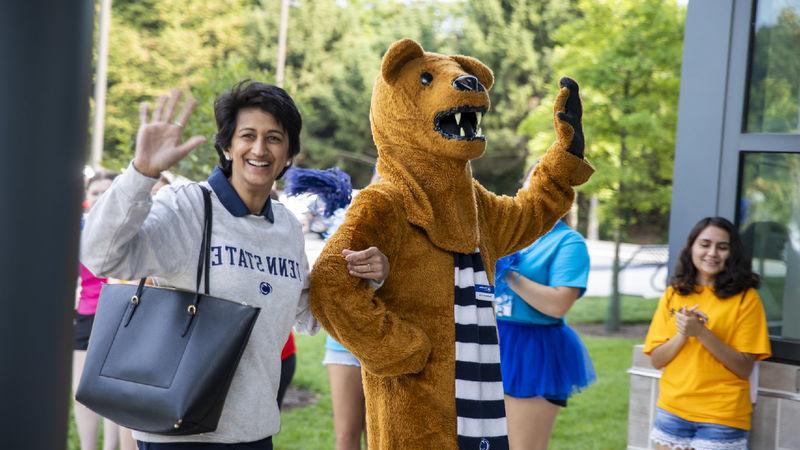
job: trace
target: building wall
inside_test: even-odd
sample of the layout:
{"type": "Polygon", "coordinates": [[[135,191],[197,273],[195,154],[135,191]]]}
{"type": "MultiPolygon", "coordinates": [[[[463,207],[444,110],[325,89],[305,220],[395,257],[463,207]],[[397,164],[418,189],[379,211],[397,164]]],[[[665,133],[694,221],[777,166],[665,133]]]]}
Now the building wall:
{"type": "MultiPolygon", "coordinates": [[[[800,133],[796,129],[781,133],[748,132],[745,125],[751,38],[751,29],[759,2],[751,0],[693,0],[688,3],[684,38],[669,237],[671,269],[690,229],[700,219],[707,216],[723,216],[738,224],[736,215],[743,156],[751,152],[775,155],[782,152],[800,154],[800,133]]],[[[790,364],[767,361],[761,362],[750,447],[755,450],[800,450],[800,345],[790,332],[800,316],[800,302],[792,280],[800,279],[796,267],[786,263],[784,291],[789,294],[783,304],[782,316],[775,318],[783,329],[773,340],[773,355],[790,364]]],[[[630,370],[630,391],[628,429],[628,449],[653,449],[648,436],[653,420],[661,372],[652,368],[649,358],[636,345],[630,370]]],[[[791,249],[792,256],[800,244],[799,239],[791,249]]]]}
{"type": "Polygon", "coordinates": [[[674,267],[674,262],[692,226],[701,218],[712,215],[726,215],[731,218],[734,212],[732,208],[721,208],[717,198],[720,184],[720,166],[722,162],[730,40],[732,21],[733,1],[690,1],[687,7],[680,89],[669,234],[670,260],[669,267],[674,267]]]}
{"type": "Polygon", "coordinates": [[[735,222],[740,157],[743,152],[800,152],[800,133],[749,133],[744,131],[751,23],[756,2],[748,0],[720,0],[710,1],[692,0],[687,7],[682,65],[669,233],[670,267],[674,267],[674,262],[692,226],[701,218],[713,215],[723,216],[735,222]]]}
{"type": "MultiPolygon", "coordinates": [[[[758,397],[754,410],[750,440],[750,449],[755,450],[800,450],[800,367],[792,365],[764,361],[759,363],[758,390],[758,397]]],[[[655,449],[649,439],[649,431],[653,422],[658,394],[658,383],[661,371],[653,368],[647,355],[643,354],[641,345],[636,345],[633,350],[632,365],[628,372],[631,376],[630,384],[628,431],[628,450],[655,449]]]]}

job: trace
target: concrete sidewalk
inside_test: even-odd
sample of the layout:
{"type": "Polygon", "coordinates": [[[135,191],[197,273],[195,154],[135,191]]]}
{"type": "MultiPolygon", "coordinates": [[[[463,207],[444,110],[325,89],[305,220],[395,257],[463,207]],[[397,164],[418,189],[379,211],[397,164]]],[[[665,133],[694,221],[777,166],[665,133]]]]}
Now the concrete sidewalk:
{"type": "MultiPolygon", "coordinates": [[[[647,297],[659,297],[666,285],[666,276],[667,246],[644,246],[623,243],[620,250],[620,257],[622,264],[630,260],[630,264],[620,274],[620,291],[625,294],[647,297]]],[[[591,266],[586,296],[609,296],[611,291],[611,277],[614,252],[614,242],[587,240],[587,245],[590,256],[591,266]]],[[[308,233],[306,237],[306,250],[310,266],[313,266],[314,262],[324,246],[324,242],[315,233],[308,233]]]]}
{"type": "MultiPolygon", "coordinates": [[[[660,297],[666,286],[668,250],[666,245],[656,245],[642,246],[635,244],[622,243],[620,250],[621,265],[630,261],[625,269],[621,271],[619,280],[620,284],[620,291],[625,294],[647,297],[660,297]]],[[[595,296],[608,296],[611,292],[611,279],[614,254],[614,242],[604,241],[586,240],[590,256],[591,266],[586,295],[595,296]]]]}

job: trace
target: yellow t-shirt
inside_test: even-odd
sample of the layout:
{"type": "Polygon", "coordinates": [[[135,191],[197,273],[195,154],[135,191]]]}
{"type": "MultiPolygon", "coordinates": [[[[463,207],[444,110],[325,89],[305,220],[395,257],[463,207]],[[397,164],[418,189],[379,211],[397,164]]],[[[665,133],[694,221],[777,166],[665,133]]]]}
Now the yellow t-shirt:
{"type": "MultiPolygon", "coordinates": [[[[748,380],[740,378],[728,369],[709,352],[696,337],[689,337],[681,350],[664,368],[660,382],[659,407],[686,420],[719,424],[747,430],[751,428],[751,409],[748,380]]],[[[685,306],[690,308],[698,304],[698,309],[708,315],[709,320],[707,326],[720,340],[740,352],[755,354],[758,360],[769,358],[771,351],[765,313],[756,289],[750,289],[726,299],[717,299],[711,287],[702,287],[698,292],[683,296],[669,287],[660,300],[649,329],[644,346],[644,352],[649,355],[654,349],[677,334],[674,312],[685,306]]]]}

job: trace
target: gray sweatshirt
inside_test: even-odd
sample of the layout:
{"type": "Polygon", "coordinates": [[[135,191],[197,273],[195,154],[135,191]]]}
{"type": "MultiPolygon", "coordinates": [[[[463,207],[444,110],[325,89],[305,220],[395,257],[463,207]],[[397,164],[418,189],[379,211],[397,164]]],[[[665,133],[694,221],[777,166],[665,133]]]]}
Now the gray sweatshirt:
{"type": "MultiPolygon", "coordinates": [[[[210,258],[210,295],[260,307],[261,311],[231,384],[217,429],[213,432],[186,436],[171,436],[134,432],[135,439],[153,442],[210,442],[229,443],[257,441],[276,434],[281,426],[276,400],[281,368],[280,355],[293,323],[299,331],[313,334],[320,328],[307,306],[308,266],[301,227],[296,218],[279,202],[269,202],[261,215],[250,214],[223,174],[217,169],[203,185],[211,187],[213,218],[210,258]]],[[[152,275],[157,285],[193,291],[195,287],[197,259],[201,241],[204,209],[201,190],[196,183],[174,187],[164,187],[151,202],[150,191],[156,180],[138,173],[131,165],[91,209],[82,232],[81,261],[94,275],[133,280],[152,275]]]]}

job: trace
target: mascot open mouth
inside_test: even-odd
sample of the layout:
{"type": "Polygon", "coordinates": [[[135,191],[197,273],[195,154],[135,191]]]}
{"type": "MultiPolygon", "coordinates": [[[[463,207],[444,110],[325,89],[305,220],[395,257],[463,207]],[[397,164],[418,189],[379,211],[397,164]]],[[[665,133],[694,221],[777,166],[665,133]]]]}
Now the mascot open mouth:
{"type": "Polygon", "coordinates": [[[488,110],[484,107],[463,106],[437,113],[434,122],[434,129],[443,136],[448,139],[469,141],[476,140],[485,140],[485,136],[482,134],[480,125],[483,114],[488,110]]]}

